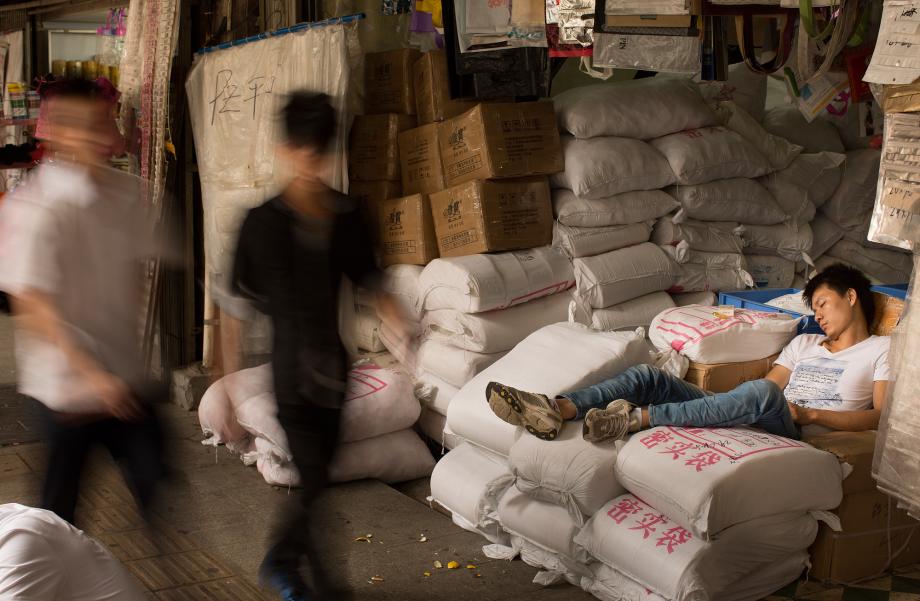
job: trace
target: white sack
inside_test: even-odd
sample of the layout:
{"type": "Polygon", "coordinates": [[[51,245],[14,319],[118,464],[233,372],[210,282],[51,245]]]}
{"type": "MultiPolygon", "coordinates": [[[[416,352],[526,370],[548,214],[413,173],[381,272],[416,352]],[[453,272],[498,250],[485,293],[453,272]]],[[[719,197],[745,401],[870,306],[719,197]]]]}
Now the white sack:
{"type": "Polygon", "coordinates": [[[867,248],[851,240],[843,239],[836,243],[827,253],[829,257],[846,261],[855,266],[866,274],[886,284],[904,283],[909,282],[913,268],[912,256],[898,251],[872,248],[867,248]]]}
{"type": "Polygon", "coordinates": [[[450,404],[453,399],[459,392],[459,388],[446,382],[442,379],[435,375],[421,370],[416,377],[416,396],[425,408],[440,414],[446,416],[450,404]]]}
{"type": "Polygon", "coordinates": [[[847,152],[841,184],[821,210],[826,216],[845,230],[862,229],[870,218],[875,202],[881,155],[880,150],[867,149],[847,152]]]}
{"type": "Polygon", "coordinates": [[[776,255],[792,261],[802,260],[810,253],[813,243],[813,234],[810,225],[804,224],[797,227],[793,225],[758,226],[754,225],[746,226],[742,236],[745,243],[744,254],[761,254],[776,255]]]}
{"type": "Polygon", "coordinates": [[[798,321],[780,313],[735,309],[734,316],[724,316],[717,308],[701,306],[686,306],[664,311],[655,318],[649,331],[649,337],[653,345],[662,352],[673,349],[693,361],[706,364],[754,361],[779,353],[797,333],[798,321]]]}
{"type": "Polygon", "coordinates": [[[436,259],[426,266],[420,278],[420,305],[427,310],[450,309],[470,313],[476,313],[510,307],[567,290],[575,283],[571,262],[563,252],[551,247],[541,247],[530,250],[506,253],[472,255],[459,257],[436,259]]]}
{"type": "Polygon", "coordinates": [[[480,353],[456,347],[442,340],[428,338],[423,340],[419,347],[418,354],[418,369],[436,376],[459,389],[479,373],[504,355],[505,351],[494,353],[480,353]]]}
{"type": "Polygon", "coordinates": [[[414,339],[411,340],[402,338],[392,330],[386,322],[382,322],[380,329],[378,331],[378,337],[386,349],[401,366],[411,373],[414,373],[416,369],[416,360],[413,348],[416,343],[414,339]]]}
{"type": "Polygon", "coordinates": [[[329,476],[332,482],[343,482],[371,478],[387,483],[398,483],[426,477],[432,472],[435,462],[428,448],[416,433],[411,428],[363,440],[341,444],[329,468],[329,476]]]}
{"type": "Polygon", "coordinates": [[[741,234],[745,229],[734,222],[707,222],[688,220],[682,220],[672,215],[659,220],[652,232],[652,242],[660,246],[676,246],[684,241],[692,249],[708,252],[723,253],[741,253],[744,246],[741,234]]]}
{"type": "Polygon", "coordinates": [[[532,436],[523,436],[514,443],[508,458],[516,480],[517,489],[533,498],[566,508],[569,514],[578,526],[584,525],[585,516],[591,516],[612,498],[626,491],[616,480],[615,469],[617,451],[615,441],[593,443],[583,440],[581,422],[566,422],[556,441],[544,441],[532,436]]]}
{"type": "Polygon", "coordinates": [[[743,63],[729,64],[727,81],[702,81],[698,84],[701,93],[710,105],[714,107],[723,102],[730,101],[739,106],[758,122],[762,122],[766,109],[767,81],[768,77],[761,73],[754,72],[743,63]]]}
{"type": "Polygon", "coordinates": [[[715,113],[707,106],[695,84],[680,78],[645,78],[636,80],[579,87],[562,93],[552,98],[561,129],[579,138],[590,138],[602,136],[614,136],[646,140],[680,131],[714,125],[717,119],[715,113]]]}
{"type": "Polygon", "coordinates": [[[553,188],[563,188],[571,190],[580,198],[599,199],[634,191],[656,190],[676,182],[675,177],[667,161],[657,150],[647,143],[635,139],[610,137],[583,139],[564,137],[562,143],[566,170],[550,176],[553,188]]]}
{"type": "Polygon", "coordinates": [[[568,226],[556,221],[554,227],[553,246],[560,248],[570,257],[577,258],[596,255],[649,241],[653,225],[652,221],[626,225],[619,225],[599,227],[583,228],[568,226]]]}
{"type": "Polygon", "coordinates": [[[527,336],[545,326],[566,320],[570,296],[564,292],[505,309],[472,314],[449,309],[445,309],[426,312],[422,325],[425,335],[433,339],[446,342],[456,347],[480,353],[496,353],[510,350],[527,336]]]}
{"type": "Polygon", "coordinates": [[[613,306],[601,309],[592,309],[576,297],[571,303],[569,311],[569,320],[578,323],[582,323],[596,330],[609,331],[633,331],[637,328],[641,327],[647,330],[655,316],[664,310],[676,306],[667,292],[655,292],[613,306]]]}
{"type": "Polygon", "coordinates": [[[783,513],[833,509],[841,503],[843,467],[833,454],[818,450],[802,442],[768,434],[751,428],[682,428],[666,426],[651,429],[633,436],[620,450],[617,461],[617,476],[626,489],[698,537],[706,540],[732,526],[756,519],[783,513]]]}
{"type": "Polygon", "coordinates": [[[786,139],[795,144],[804,147],[806,153],[815,153],[824,151],[842,153],[845,149],[838,132],[834,126],[822,120],[815,120],[809,123],[796,106],[784,105],[768,110],[763,121],[763,126],[769,133],[786,139]]]}
{"type": "Polygon", "coordinates": [[[226,378],[221,378],[208,387],[201,399],[198,408],[198,417],[203,433],[209,438],[205,442],[210,445],[225,444],[230,445],[245,440],[248,435],[245,429],[240,426],[235,415],[229,394],[227,392],[225,385],[226,378]]]}
{"type": "Polygon", "coordinates": [[[692,305],[714,306],[717,302],[717,296],[712,292],[692,292],[688,293],[672,294],[671,297],[677,307],[692,305]]]}
{"type": "Polygon", "coordinates": [[[499,500],[512,485],[514,480],[506,461],[486,451],[466,443],[458,446],[448,453],[437,463],[431,476],[431,498],[452,513],[454,523],[465,529],[481,533],[493,542],[508,542],[498,523],[497,509],[499,500]]]}
{"type": "Polygon", "coordinates": [[[397,264],[390,266],[383,270],[383,276],[381,284],[381,290],[394,296],[408,318],[418,322],[421,316],[418,304],[419,291],[419,280],[424,267],[416,265],[397,264]]]}
{"type": "Polygon", "coordinates": [[[372,364],[354,367],[348,374],[346,395],[342,411],[341,441],[345,443],[379,436],[388,433],[410,428],[417,421],[421,408],[414,394],[414,386],[409,376],[402,372],[390,369],[384,369],[372,364]]]}
{"type": "Polygon", "coordinates": [[[381,321],[374,309],[363,305],[357,306],[353,336],[358,348],[373,353],[381,352],[386,350],[379,337],[379,330],[381,326],[381,321]]]}
{"type": "Polygon", "coordinates": [[[746,178],[756,178],[774,170],[769,160],[750,143],[737,133],[725,127],[720,126],[680,132],[652,140],[650,144],[666,158],[679,184],[692,185],[737,177],[746,178]]]}
{"type": "Polygon", "coordinates": [[[683,252],[672,246],[667,246],[662,249],[680,265],[675,282],[668,291],[674,293],[712,291],[742,290],[754,286],[753,278],[747,270],[744,255],[733,253],[712,253],[690,250],[683,252]]]}
{"type": "Polygon", "coordinates": [[[552,396],[580,388],[620,373],[629,367],[648,361],[648,348],[643,336],[632,333],[597,332],[577,324],[561,323],[545,327],[525,339],[510,352],[467,384],[453,400],[448,411],[448,426],[456,435],[507,457],[513,444],[523,431],[499,419],[489,408],[485,393],[488,383],[492,381],[552,396]]]}
{"type": "Polygon", "coordinates": [[[795,158],[787,168],[777,172],[771,176],[794,184],[806,190],[810,201],[819,208],[832,196],[841,182],[846,155],[832,152],[822,152],[810,154],[802,154],[795,158]]]}
{"type": "Polygon", "coordinates": [[[812,222],[811,226],[813,233],[813,242],[810,255],[814,260],[827,253],[828,250],[844,237],[844,230],[822,213],[818,213],[812,222]]]}
{"type": "Polygon", "coordinates": [[[592,200],[577,197],[571,190],[553,190],[554,213],[559,223],[569,226],[590,228],[641,223],[656,219],[670,213],[680,206],[669,194],[659,190],[630,192],[610,197],[592,200]]]}
{"type": "Polygon", "coordinates": [[[791,224],[806,224],[814,219],[816,212],[816,206],[811,199],[807,189],[791,181],[777,176],[777,173],[760,178],[760,182],[775,199],[777,204],[788,217],[791,224]]]}
{"type": "Polygon", "coordinates": [[[650,243],[644,243],[639,245],[614,251],[598,256],[575,259],[574,265],[577,293],[590,307],[597,309],[613,306],[653,292],[667,290],[673,283],[677,267],[658,246],[650,243]]]}
{"type": "Polygon", "coordinates": [[[579,525],[567,513],[565,508],[554,504],[537,500],[522,493],[513,486],[501,497],[498,507],[498,516],[503,528],[514,537],[518,537],[548,552],[566,558],[570,565],[575,564],[571,559],[574,555],[573,540],[578,533],[579,525]]]}
{"type": "Polygon", "coordinates": [[[676,186],[668,189],[669,193],[678,201],[687,217],[695,220],[711,222],[736,222],[750,224],[773,225],[786,221],[786,214],[777,203],[773,196],[757,181],[744,178],[734,178],[692,186],[676,186]]]}
{"type": "Polygon", "coordinates": [[[803,151],[803,147],[792,143],[784,138],[768,133],[754,117],[742,108],[732,102],[725,102],[720,105],[719,112],[725,120],[725,125],[730,129],[740,135],[747,141],[770,162],[771,167],[775,170],[785,169],[803,151]]]}
{"type": "Polygon", "coordinates": [[[423,436],[442,446],[442,450],[450,450],[454,448],[459,444],[455,437],[451,435],[446,429],[446,416],[424,407],[416,426],[423,436]]]}
{"type": "Polygon", "coordinates": [[[746,255],[747,270],[753,278],[755,286],[759,288],[791,288],[795,275],[795,263],[781,257],[768,255],[746,255]]]}
{"type": "Polygon", "coordinates": [[[712,543],[702,540],[632,494],[625,494],[603,505],[575,538],[576,547],[584,559],[593,558],[609,566],[615,566],[619,572],[665,598],[680,601],[695,599],[718,598],[733,584],[756,569],[763,568],[792,554],[803,551],[814,542],[818,529],[817,520],[807,513],[784,513],[754,520],[726,529],[712,543]]]}

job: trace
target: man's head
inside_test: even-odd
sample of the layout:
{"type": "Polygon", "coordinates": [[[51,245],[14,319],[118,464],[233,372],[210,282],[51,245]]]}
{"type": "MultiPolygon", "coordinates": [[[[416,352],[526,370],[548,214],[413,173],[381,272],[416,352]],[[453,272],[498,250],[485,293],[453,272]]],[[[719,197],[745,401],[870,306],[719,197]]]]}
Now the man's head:
{"type": "Polygon", "coordinates": [[[324,165],[325,159],[336,133],[338,125],[337,114],[326,94],[302,91],[291,94],[281,112],[284,134],[284,139],[279,149],[279,154],[295,177],[315,178],[324,165]]]}
{"type": "Polygon", "coordinates": [[[67,156],[78,162],[89,163],[100,163],[106,161],[123,142],[115,124],[114,108],[117,94],[112,87],[92,81],[65,79],[43,85],[41,122],[37,135],[46,140],[54,151],[60,155],[67,156]]]}
{"type": "Polygon", "coordinates": [[[829,338],[835,338],[852,325],[863,321],[867,329],[871,328],[875,315],[875,304],[869,281],[860,271],[842,264],[836,263],[826,268],[808,282],[802,294],[806,303],[815,313],[815,319],[829,338]]]}

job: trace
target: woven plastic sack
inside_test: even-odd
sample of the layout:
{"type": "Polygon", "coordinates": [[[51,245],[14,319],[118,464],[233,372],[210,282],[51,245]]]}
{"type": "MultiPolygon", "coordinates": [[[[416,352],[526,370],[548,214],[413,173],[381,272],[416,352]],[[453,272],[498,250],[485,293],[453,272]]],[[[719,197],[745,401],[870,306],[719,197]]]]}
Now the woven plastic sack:
{"type": "Polygon", "coordinates": [[[725,121],[726,127],[739,134],[767,159],[775,170],[785,169],[803,151],[803,147],[792,143],[784,138],[768,133],[754,117],[733,102],[725,102],[720,105],[719,112],[725,121]]]}
{"type": "Polygon", "coordinates": [[[821,152],[813,154],[800,154],[787,168],[767,177],[775,177],[797,185],[805,189],[808,194],[808,198],[815,206],[819,208],[830,199],[841,182],[846,155],[832,152],[821,152]]]}
{"type": "Polygon", "coordinates": [[[737,177],[756,178],[774,170],[768,159],[749,142],[739,134],[725,127],[720,126],[684,131],[652,140],[650,144],[667,159],[678,183],[685,185],[693,185],[737,177]]]}
{"type": "Polygon", "coordinates": [[[768,110],[763,121],[763,126],[765,130],[772,134],[786,139],[795,144],[803,147],[805,153],[816,153],[824,151],[838,153],[843,153],[845,149],[838,132],[834,126],[822,120],[815,120],[809,123],[796,106],[786,105],[768,110]]]}
{"type": "Polygon", "coordinates": [[[422,341],[418,351],[418,369],[432,374],[457,388],[461,388],[483,370],[503,356],[505,352],[489,353],[481,353],[460,348],[434,338],[429,338],[422,341]]]}
{"type": "Polygon", "coordinates": [[[740,253],[744,247],[744,242],[741,236],[745,229],[735,222],[706,222],[683,219],[674,215],[660,219],[652,232],[651,241],[660,246],[675,246],[684,243],[694,250],[718,253],[740,253]]]}
{"type": "Polygon", "coordinates": [[[875,202],[881,155],[880,150],[867,149],[847,152],[841,184],[821,210],[823,214],[845,230],[861,229],[870,218],[875,202]]]}
{"type": "Polygon", "coordinates": [[[659,218],[670,213],[679,207],[678,203],[666,193],[660,190],[630,192],[610,197],[592,200],[577,197],[571,190],[553,190],[554,213],[559,223],[567,226],[592,228],[642,223],[659,218]]]}
{"type": "Polygon", "coordinates": [[[784,222],[787,217],[774,198],[764,187],[755,180],[744,178],[733,178],[699,185],[671,187],[667,191],[680,203],[686,217],[697,221],[734,222],[746,224],[773,225],[784,222]]]}
{"type": "Polygon", "coordinates": [[[813,245],[813,235],[811,227],[807,224],[798,226],[790,225],[760,226],[746,226],[742,236],[745,243],[744,254],[766,254],[779,256],[791,261],[811,261],[809,254],[813,245]]]}
{"type": "Polygon", "coordinates": [[[653,292],[668,290],[673,284],[677,267],[657,245],[649,243],[644,243],[639,245],[592,257],[587,257],[574,260],[574,266],[577,294],[589,306],[595,309],[601,309],[619,304],[653,292]]]}
{"type": "Polygon", "coordinates": [[[642,243],[648,241],[651,235],[652,227],[652,222],[644,222],[627,225],[606,226],[590,228],[578,228],[564,225],[557,221],[554,225],[553,246],[560,248],[570,257],[575,258],[597,255],[642,243]]]}
{"type": "Polygon", "coordinates": [[[593,309],[576,296],[570,305],[569,314],[570,321],[587,325],[593,329],[603,331],[632,331],[640,327],[647,329],[658,314],[662,311],[676,306],[667,292],[654,292],[604,309],[593,309]]]}
{"type": "Polygon", "coordinates": [[[745,255],[747,270],[751,275],[755,286],[759,288],[791,288],[795,277],[795,263],[781,257],[768,255],[745,255]]]}
{"type": "Polygon", "coordinates": [[[823,255],[833,246],[844,237],[844,230],[822,213],[819,213],[812,222],[811,226],[813,233],[813,242],[810,254],[812,258],[817,259],[823,255]]]}

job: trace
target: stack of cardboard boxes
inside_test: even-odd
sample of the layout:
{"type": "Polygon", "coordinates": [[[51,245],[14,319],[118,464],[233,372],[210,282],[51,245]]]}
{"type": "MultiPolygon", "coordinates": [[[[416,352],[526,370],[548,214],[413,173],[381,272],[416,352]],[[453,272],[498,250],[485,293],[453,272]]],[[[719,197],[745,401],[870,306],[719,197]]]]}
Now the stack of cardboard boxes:
{"type": "Polygon", "coordinates": [[[404,264],[424,265],[436,258],[531,248],[551,243],[553,216],[547,176],[564,168],[553,104],[540,102],[483,104],[449,98],[446,57],[440,50],[420,55],[410,49],[367,55],[365,71],[368,116],[357,117],[351,136],[350,168],[352,173],[351,194],[361,200],[375,224],[383,265],[404,264]]]}

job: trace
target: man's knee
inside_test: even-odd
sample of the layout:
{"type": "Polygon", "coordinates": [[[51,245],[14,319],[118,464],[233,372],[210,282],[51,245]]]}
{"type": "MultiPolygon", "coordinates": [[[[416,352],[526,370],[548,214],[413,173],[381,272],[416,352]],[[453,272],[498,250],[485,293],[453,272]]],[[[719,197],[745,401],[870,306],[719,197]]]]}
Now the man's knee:
{"type": "Polygon", "coordinates": [[[646,381],[654,378],[658,376],[661,371],[657,368],[648,364],[640,364],[629,368],[626,372],[636,377],[646,381]]]}
{"type": "Polygon", "coordinates": [[[742,384],[742,386],[747,386],[758,401],[764,413],[780,410],[786,403],[782,389],[773,381],[765,379],[759,379],[742,384]]]}

